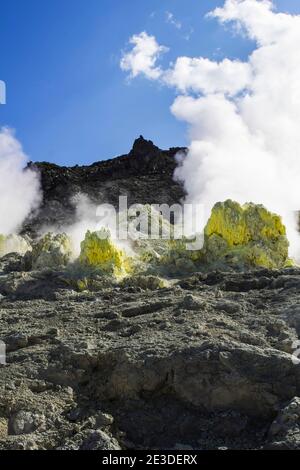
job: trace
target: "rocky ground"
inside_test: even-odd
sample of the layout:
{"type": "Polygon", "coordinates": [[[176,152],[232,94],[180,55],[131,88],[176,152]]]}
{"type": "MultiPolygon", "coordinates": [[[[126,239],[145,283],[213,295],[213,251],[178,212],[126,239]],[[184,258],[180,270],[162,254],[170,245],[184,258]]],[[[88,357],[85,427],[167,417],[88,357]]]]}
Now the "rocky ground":
{"type": "Polygon", "coordinates": [[[292,356],[293,344],[300,331],[300,269],[292,268],[276,271],[261,270],[244,273],[225,273],[216,271],[208,274],[197,273],[185,278],[170,281],[169,287],[153,290],[155,283],[137,280],[130,284],[99,284],[95,291],[76,292],[66,285],[60,271],[21,272],[15,255],[9,255],[0,262],[0,331],[7,348],[7,365],[0,365],[0,449],[262,449],[300,449],[300,367],[292,356]]]}

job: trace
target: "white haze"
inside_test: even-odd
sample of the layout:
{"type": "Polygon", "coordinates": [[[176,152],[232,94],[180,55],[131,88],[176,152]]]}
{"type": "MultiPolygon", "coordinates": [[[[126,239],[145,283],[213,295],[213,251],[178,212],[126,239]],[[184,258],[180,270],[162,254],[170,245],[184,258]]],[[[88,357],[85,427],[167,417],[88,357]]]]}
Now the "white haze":
{"type": "Polygon", "coordinates": [[[25,169],[28,159],[24,153],[20,144],[10,130],[3,127],[0,131],[0,233],[6,235],[18,232],[23,222],[33,209],[37,208],[40,202],[40,186],[39,175],[34,171],[29,169],[25,169]]]}
{"type": "MultiPolygon", "coordinates": [[[[116,213],[113,207],[108,204],[101,204],[101,206],[94,203],[86,194],[79,193],[73,198],[72,202],[75,208],[75,212],[74,223],[65,226],[60,229],[59,232],[64,232],[69,236],[72,242],[73,254],[74,259],[80,255],[81,243],[84,239],[87,231],[98,231],[102,228],[109,229],[112,238],[118,247],[124,249],[127,253],[131,253],[132,250],[129,242],[120,240],[117,239],[117,224],[116,213]]],[[[53,227],[48,227],[45,231],[49,231],[58,232],[57,228],[53,227]]]]}
{"type": "MultiPolygon", "coordinates": [[[[230,24],[235,32],[254,41],[253,51],[245,62],[225,58],[221,63],[201,57],[180,57],[164,71],[156,64],[160,49],[153,51],[153,62],[148,58],[147,74],[142,70],[138,71],[153,79],[149,65],[160,72],[156,79],[175,88],[178,94],[171,109],[174,115],[188,124],[190,140],[188,157],[177,168],[175,177],[183,181],[186,189],[188,202],[203,203],[208,214],[214,202],[231,198],[243,203],[250,201],[263,204],[271,210],[281,214],[287,227],[291,245],[290,254],[299,259],[300,251],[300,238],[298,234],[295,212],[300,209],[300,69],[300,16],[277,12],[272,2],[268,0],[226,0],[224,5],[209,14],[209,20],[216,19],[222,24],[230,24]]],[[[142,52],[139,48],[139,64],[144,63],[141,59],[142,52]]]]}
{"type": "Polygon", "coordinates": [[[83,194],[77,194],[73,199],[73,203],[75,207],[75,216],[74,223],[70,225],[63,227],[62,231],[68,234],[72,241],[74,258],[78,257],[80,253],[80,244],[85,239],[85,235],[88,230],[93,231],[99,230],[99,226],[97,224],[96,211],[96,207],[91,201],[87,195],[83,194]]]}

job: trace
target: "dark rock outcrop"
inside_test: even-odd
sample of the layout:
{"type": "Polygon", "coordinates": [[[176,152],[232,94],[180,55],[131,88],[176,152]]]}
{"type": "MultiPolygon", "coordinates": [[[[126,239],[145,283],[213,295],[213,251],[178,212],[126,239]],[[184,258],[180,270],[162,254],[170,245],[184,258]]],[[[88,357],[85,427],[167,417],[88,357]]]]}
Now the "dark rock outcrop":
{"type": "Polygon", "coordinates": [[[145,140],[141,135],[134,143],[132,150],[127,154],[113,159],[96,162],[89,166],[63,167],[46,162],[30,163],[31,167],[35,168],[40,172],[43,195],[43,202],[38,212],[31,216],[24,225],[24,232],[33,232],[43,225],[56,225],[61,226],[72,222],[75,208],[71,198],[79,194],[85,194],[95,203],[109,203],[118,208],[119,196],[127,195],[129,204],[137,203],[148,204],[172,204],[180,201],[184,194],[181,184],[174,181],[173,176],[177,164],[175,156],[179,152],[186,152],[186,148],[171,148],[167,150],[162,150],[155,146],[152,141],[145,140]]]}

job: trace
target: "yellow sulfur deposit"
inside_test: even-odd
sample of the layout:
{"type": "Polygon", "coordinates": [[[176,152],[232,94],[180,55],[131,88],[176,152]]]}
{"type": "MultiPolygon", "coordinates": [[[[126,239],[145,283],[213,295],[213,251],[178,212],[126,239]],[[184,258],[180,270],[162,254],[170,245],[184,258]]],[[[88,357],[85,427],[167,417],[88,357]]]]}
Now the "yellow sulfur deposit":
{"type": "Polygon", "coordinates": [[[33,246],[32,252],[30,255],[32,268],[35,269],[51,268],[55,268],[67,265],[70,261],[72,257],[72,245],[71,240],[67,234],[63,233],[57,234],[50,232],[47,233],[41,238],[33,246]]]}
{"type": "Polygon", "coordinates": [[[250,240],[250,235],[245,216],[245,212],[244,208],[234,201],[229,200],[224,203],[218,203],[214,206],[210,217],[205,229],[205,234],[208,238],[213,235],[219,236],[226,242],[227,246],[232,247],[238,245],[246,245],[250,240]]]}
{"type": "Polygon", "coordinates": [[[176,240],[137,240],[133,249],[137,252],[140,264],[135,260],[136,271],[147,271],[151,273],[159,273],[173,275],[178,275],[203,269],[225,269],[229,267],[237,269],[245,269],[253,267],[263,267],[273,269],[284,267],[291,263],[288,257],[288,241],[286,235],[286,230],[279,216],[268,211],[264,206],[251,203],[242,206],[236,202],[229,200],[215,204],[204,231],[204,245],[201,250],[191,251],[187,250],[188,239],[176,240]]]}
{"type": "Polygon", "coordinates": [[[81,243],[81,251],[79,259],[80,264],[87,267],[97,268],[107,274],[111,274],[119,276],[129,271],[129,264],[128,259],[123,251],[114,245],[109,230],[105,229],[101,229],[100,231],[94,232],[87,231],[85,238],[81,243]]]}
{"type": "Polygon", "coordinates": [[[288,256],[288,248],[289,244],[286,235],[286,230],[279,216],[268,211],[264,206],[251,203],[242,206],[236,202],[227,199],[227,201],[218,203],[213,207],[211,215],[205,228],[205,241],[203,250],[203,260],[207,263],[220,262],[218,263],[236,264],[269,268],[280,268],[285,266],[289,263],[288,256]]]}

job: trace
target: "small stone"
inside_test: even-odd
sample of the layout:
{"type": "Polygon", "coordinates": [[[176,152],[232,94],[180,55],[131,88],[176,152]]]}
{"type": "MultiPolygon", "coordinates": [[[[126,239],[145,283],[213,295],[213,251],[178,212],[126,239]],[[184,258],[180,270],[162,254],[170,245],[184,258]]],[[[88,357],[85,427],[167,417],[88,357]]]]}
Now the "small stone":
{"type": "Polygon", "coordinates": [[[225,312],[230,314],[237,313],[241,308],[240,304],[237,303],[232,301],[226,300],[221,300],[217,302],[216,302],[214,306],[215,309],[219,311],[225,311],[225,312]]]}
{"type": "Polygon", "coordinates": [[[113,319],[115,320],[111,320],[106,326],[105,329],[106,331],[110,331],[112,332],[117,331],[127,326],[128,324],[128,323],[125,319],[125,321],[122,319],[113,319]]]}
{"type": "Polygon", "coordinates": [[[100,411],[95,415],[96,425],[99,429],[100,428],[112,425],[114,421],[114,420],[113,416],[109,415],[100,411]]]}
{"type": "Polygon", "coordinates": [[[59,336],[60,332],[60,330],[59,329],[54,327],[55,328],[52,328],[47,331],[47,335],[49,335],[55,337],[59,336]]]}
{"type": "Polygon", "coordinates": [[[83,413],[81,408],[75,408],[68,413],[67,417],[70,421],[74,422],[82,418],[83,413]]]}
{"type": "Polygon", "coordinates": [[[37,429],[41,430],[45,428],[45,416],[41,414],[34,413],[30,411],[21,410],[15,415],[11,419],[9,423],[9,427],[13,434],[17,435],[24,434],[29,434],[37,430],[37,429]]]}
{"type": "Polygon", "coordinates": [[[111,310],[104,312],[102,316],[102,318],[108,319],[111,320],[118,319],[120,316],[117,312],[113,311],[109,311],[111,310]]]}
{"type": "Polygon", "coordinates": [[[72,387],[68,386],[66,387],[65,388],[66,394],[70,396],[71,397],[73,397],[74,393],[74,391],[72,387]]]}
{"type": "Polygon", "coordinates": [[[82,443],[79,450],[122,450],[117,440],[110,436],[106,433],[100,430],[89,432],[87,436],[82,443]]]}
{"type": "Polygon", "coordinates": [[[180,443],[176,443],[174,447],[174,450],[182,450],[186,451],[193,450],[193,447],[192,446],[180,443]]]}
{"type": "Polygon", "coordinates": [[[14,333],[4,338],[4,343],[6,344],[7,350],[8,352],[15,351],[19,349],[24,348],[28,346],[28,337],[26,334],[20,333],[14,333]]]}
{"type": "Polygon", "coordinates": [[[183,301],[182,304],[183,307],[190,310],[199,310],[203,307],[203,303],[201,301],[191,294],[189,294],[185,296],[183,301]]]}

